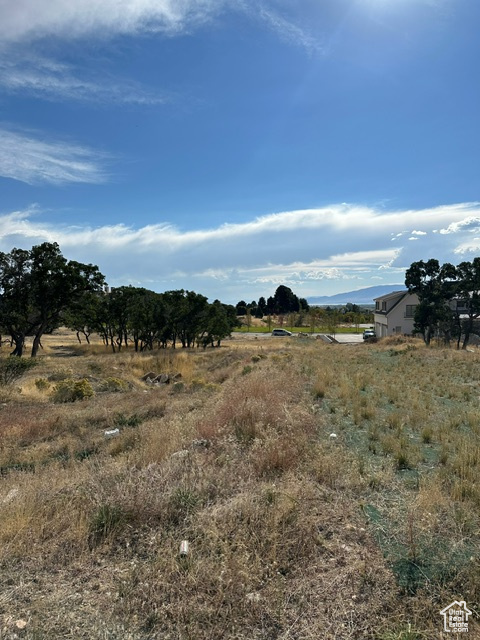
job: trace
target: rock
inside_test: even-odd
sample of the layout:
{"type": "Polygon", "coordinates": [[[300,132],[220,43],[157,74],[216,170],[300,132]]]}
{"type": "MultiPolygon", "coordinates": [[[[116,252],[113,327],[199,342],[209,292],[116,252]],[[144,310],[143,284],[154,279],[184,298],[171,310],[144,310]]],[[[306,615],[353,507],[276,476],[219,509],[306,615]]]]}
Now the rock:
{"type": "Polygon", "coordinates": [[[335,433],[331,433],[329,437],[331,438],[329,439],[335,439],[337,438],[337,434],[335,433]]]}
{"type": "Polygon", "coordinates": [[[196,439],[192,441],[191,446],[193,448],[209,448],[211,442],[207,439],[203,438],[201,439],[196,439]]]}
{"type": "Polygon", "coordinates": [[[157,377],[157,374],[153,372],[148,372],[150,373],[145,374],[141,379],[146,382],[148,379],[153,380],[157,377]]]}
{"type": "Polygon", "coordinates": [[[103,433],[106,438],[110,438],[115,437],[119,435],[120,431],[118,428],[114,428],[116,429],[107,430],[103,433]]]}
{"type": "Polygon", "coordinates": [[[167,384],[170,382],[170,378],[169,374],[166,374],[164,373],[157,376],[152,381],[158,384],[167,384]]]}
{"type": "Polygon", "coordinates": [[[191,452],[187,449],[183,449],[185,450],[180,450],[171,454],[171,458],[183,458],[187,457],[190,453],[191,452]]]}

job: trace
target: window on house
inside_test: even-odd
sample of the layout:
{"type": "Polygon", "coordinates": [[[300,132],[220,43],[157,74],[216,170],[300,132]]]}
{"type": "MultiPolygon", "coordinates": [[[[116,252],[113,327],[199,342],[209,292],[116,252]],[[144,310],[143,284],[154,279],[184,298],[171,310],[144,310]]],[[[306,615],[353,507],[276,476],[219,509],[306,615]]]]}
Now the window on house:
{"type": "Polygon", "coordinates": [[[387,309],[387,303],[386,301],[382,301],[382,311],[386,311],[387,309]]]}
{"type": "Polygon", "coordinates": [[[417,305],[406,305],[405,317],[409,318],[413,318],[415,313],[415,310],[417,305]]]}
{"type": "Polygon", "coordinates": [[[377,311],[380,310],[380,302],[378,301],[376,301],[376,307],[375,307],[377,311]]]}

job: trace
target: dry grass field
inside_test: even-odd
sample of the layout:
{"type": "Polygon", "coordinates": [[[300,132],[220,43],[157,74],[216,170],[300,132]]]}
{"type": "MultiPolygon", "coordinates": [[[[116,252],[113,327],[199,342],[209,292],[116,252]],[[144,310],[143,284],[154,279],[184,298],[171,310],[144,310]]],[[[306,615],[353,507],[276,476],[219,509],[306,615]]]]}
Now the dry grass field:
{"type": "Polygon", "coordinates": [[[66,331],[45,338],[37,366],[12,384],[0,388],[0,639],[55,640],[292,640],[348,639],[405,640],[447,638],[439,611],[454,600],[465,600],[472,613],[468,638],[480,637],[477,621],[480,610],[480,353],[424,347],[419,340],[384,340],[376,344],[330,345],[310,339],[231,339],[218,349],[110,353],[101,344],[81,345],[66,331]],[[169,384],[153,384],[141,379],[148,373],[182,374],[169,384]],[[180,555],[180,544],[189,542],[188,554],[180,555]]]}

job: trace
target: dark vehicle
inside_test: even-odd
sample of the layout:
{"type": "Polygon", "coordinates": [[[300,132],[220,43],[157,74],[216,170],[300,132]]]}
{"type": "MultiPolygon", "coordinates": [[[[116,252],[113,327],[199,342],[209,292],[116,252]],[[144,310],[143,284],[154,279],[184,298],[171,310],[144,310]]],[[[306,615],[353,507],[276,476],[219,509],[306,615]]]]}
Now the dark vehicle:
{"type": "Polygon", "coordinates": [[[288,337],[292,336],[292,333],[290,331],[282,329],[274,329],[271,334],[272,336],[281,337],[288,337]]]}
{"type": "Polygon", "coordinates": [[[376,338],[376,334],[375,330],[371,329],[368,329],[363,332],[363,340],[367,340],[371,338],[376,338]]]}

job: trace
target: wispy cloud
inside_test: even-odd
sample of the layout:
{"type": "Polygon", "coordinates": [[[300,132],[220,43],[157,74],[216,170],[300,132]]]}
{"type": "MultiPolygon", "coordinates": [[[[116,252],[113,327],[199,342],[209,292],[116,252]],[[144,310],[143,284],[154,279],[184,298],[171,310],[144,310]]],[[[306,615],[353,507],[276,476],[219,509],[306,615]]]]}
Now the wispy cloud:
{"type": "Polygon", "coordinates": [[[25,56],[24,52],[17,55],[10,51],[8,56],[0,57],[0,90],[11,93],[23,93],[36,97],[52,100],[60,98],[79,101],[102,103],[115,103],[149,105],[161,104],[168,101],[167,95],[156,95],[146,90],[142,87],[130,81],[121,81],[107,77],[99,78],[95,81],[83,79],[81,71],[69,65],[58,63],[52,60],[36,55],[25,56]]]}
{"type": "Polygon", "coordinates": [[[39,0],[23,0],[15,3],[0,2],[0,40],[9,43],[30,41],[52,36],[63,38],[99,36],[103,39],[120,35],[133,35],[141,33],[161,33],[171,36],[187,33],[216,18],[227,9],[244,12],[253,18],[259,20],[286,42],[305,48],[311,52],[322,50],[321,43],[294,17],[302,14],[297,9],[292,17],[281,11],[274,0],[196,0],[101,0],[39,0]]]}
{"type": "Polygon", "coordinates": [[[17,41],[53,35],[67,38],[89,35],[101,34],[103,38],[110,36],[151,31],[157,31],[172,34],[181,32],[207,20],[224,6],[223,0],[101,0],[74,0],[22,0],[18,2],[0,2],[0,38],[4,41],[17,41]]]}
{"type": "Polygon", "coordinates": [[[335,205],[325,208],[285,212],[265,215],[242,224],[226,224],[210,229],[201,229],[184,232],[166,222],[135,228],[121,224],[98,227],[49,225],[43,222],[41,210],[33,208],[22,212],[8,213],[0,217],[0,249],[6,251],[15,246],[27,247],[43,241],[57,241],[67,257],[98,264],[112,285],[139,284],[159,291],[176,288],[193,289],[211,297],[234,302],[246,296],[270,295],[274,286],[282,283],[293,286],[303,295],[319,295],[368,286],[373,277],[387,282],[401,282],[403,272],[413,261],[435,257],[442,262],[455,262],[456,253],[471,251],[473,246],[479,247],[480,241],[466,230],[450,235],[428,233],[435,228],[443,228],[480,215],[480,205],[464,203],[427,210],[387,211],[352,205],[335,205]],[[403,232],[421,219],[426,235],[402,235],[393,249],[390,243],[391,235],[403,232]]]}
{"type": "Polygon", "coordinates": [[[52,184],[75,183],[100,183],[106,181],[106,174],[102,165],[106,158],[105,155],[90,149],[63,141],[46,141],[41,139],[38,133],[28,132],[16,132],[0,128],[0,177],[9,178],[30,184],[48,183],[52,184]]]}
{"type": "Polygon", "coordinates": [[[253,9],[253,13],[257,12],[258,17],[283,40],[287,43],[302,47],[311,53],[316,52],[322,52],[324,48],[319,40],[310,34],[307,29],[298,24],[267,5],[262,5],[257,9],[253,9]]]}

